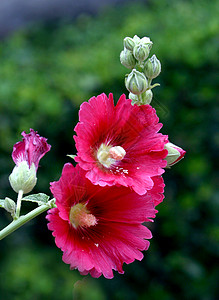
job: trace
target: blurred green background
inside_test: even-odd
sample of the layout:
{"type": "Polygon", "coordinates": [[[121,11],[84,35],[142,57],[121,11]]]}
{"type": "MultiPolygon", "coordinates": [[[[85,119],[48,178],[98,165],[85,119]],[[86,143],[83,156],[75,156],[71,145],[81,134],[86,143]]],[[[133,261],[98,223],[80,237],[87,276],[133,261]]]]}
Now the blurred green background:
{"type": "MultiPolygon", "coordinates": [[[[164,202],[158,206],[159,212],[154,223],[149,225],[154,236],[142,262],[137,262],[124,266],[125,275],[115,274],[113,281],[103,278],[95,279],[81,276],[77,271],[72,271],[61,260],[62,251],[55,247],[53,238],[48,230],[44,214],[24,226],[0,242],[0,299],[7,300],[51,299],[98,300],[154,300],[189,299],[212,300],[219,299],[218,288],[219,269],[218,264],[218,252],[219,232],[218,221],[219,193],[218,189],[219,175],[219,133],[218,129],[219,101],[218,85],[219,81],[219,1],[168,1],[156,0],[140,3],[134,2],[119,6],[109,6],[96,15],[81,13],[74,21],[60,20],[53,22],[36,23],[0,41],[0,198],[16,196],[9,186],[8,177],[14,165],[11,156],[13,144],[21,139],[20,133],[24,130],[34,129],[47,138],[52,147],[51,151],[41,160],[38,172],[38,183],[34,191],[49,193],[49,182],[59,178],[64,163],[70,160],[66,155],[76,153],[72,137],[74,127],[78,120],[79,105],[95,94],[113,92],[116,100],[123,93],[128,94],[124,86],[124,77],[127,70],[119,63],[119,54],[123,47],[122,41],[125,36],[149,36],[154,43],[151,54],[156,54],[162,64],[162,74],[158,77],[161,87],[154,89],[154,105],[163,125],[162,133],[169,134],[170,140],[187,151],[185,159],[177,165],[166,171],[164,177],[166,185],[164,202]]],[[[10,222],[9,215],[1,209],[0,214],[0,229],[10,222]]],[[[24,205],[22,209],[24,214],[31,205],[24,205]]]]}

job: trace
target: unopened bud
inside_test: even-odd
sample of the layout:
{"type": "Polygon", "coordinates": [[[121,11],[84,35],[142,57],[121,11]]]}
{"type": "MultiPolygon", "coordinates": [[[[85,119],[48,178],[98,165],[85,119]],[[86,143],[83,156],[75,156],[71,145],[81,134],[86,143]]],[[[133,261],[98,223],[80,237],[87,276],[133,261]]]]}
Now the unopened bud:
{"type": "Polygon", "coordinates": [[[18,193],[21,189],[22,190],[24,194],[28,193],[33,189],[36,184],[37,180],[36,175],[36,169],[34,164],[33,162],[30,168],[29,167],[27,161],[22,161],[18,166],[16,165],[13,170],[9,178],[10,183],[14,191],[18,193]]]}
{"type": "Polygon", "coordinates": [[[129,99],[133,100],[132,101],[132,105],[133,104],[141,105],[150,104],[153,96],[153,94],[151,90],[146,90],[145,92],[139,95],[136,95],[132,93],[129,93],[129,99]]]}
{"type": "Polygon", "coordinates": [[[181,148],[175,145],[170,142],[169,142],[165,145],[164,149],[168,150],[168,154],[165,159],[167,162],[167,168],[170,167],[175,164],[183,158],[186,152],[181,148]]]}
{"type": "Polygon", "coordinates": [[[126,89],[127,87],[128,91],[134,94],[138,95],[142,93],[146,90],[148,86],[148,82],[144,74],[140,72],[135,69],[133,69],[131,73],[128,76],[125,81],[126,89]]]}
{"type": "Polygon", "coordinates": [[[153,97],[153,94],[151,90],[149,90],[145,91],[142,95],[141,93],[141,97],[142,101],[141,99],[142,104],[150,104],[153,97]]]}
{"type": "Polygon", "coordinates": [[[128,37],[127,36],[124,40],[124,46],[127,50],[132,51],[133,51],[134,45],[135,47],[135,42],[132,38],[128,37]]]}
{"type": "Polygon", "coordinates": [[[133,54],[136,59],[136,60],[140,61],[144,61],[149,55],[150,51],[149,46],[144,44],[140,42],[140,43],[135,46],[133,50],[133,54]]]}
{"type": "Polygon", "coordinates": [[[136,34],[133,38],[133,41],[136,43],[134,44],[138,44],[141,40],[136,34]]]}
{"type": "Polygon", "coordinates": [[[132,102],[130,103],[135,104],[139,104],[139,100],[138,95],[136,95],[130,92],[128,98],[132,100],[132,102]]]}
{"type": "Polygon", "coordinates": [[[144,66],[144,72],[147,77],[148,78],[152,79],[156,77],[160,74],[161,70],[161,64],[160,62],[154,54],[150,59],[147,60],[144,66]]]}
{"type": "Polygon", "coordinates": [[[141,42],[141,43],[148,46],[149,48],[149,50],[151,50],[153,43],[150,39],[149,37],[144,37],[140,40],[141,42]]]}
{"type": "Polygon", "coordinates": [[[16,205],[14,201],[11,199],[7,197],[6,197],[4,202],[4,206],[5,210],[12,214],[13,216],[15,213],[16,205]]]}
{"type": "Polygon", "coordinates": [[[136,61],[133,55],[130,50],[124,49],[120,54],[120,60],[121,64],[128,68],[129,69],[133,69],[135,67],[136,61]]]}

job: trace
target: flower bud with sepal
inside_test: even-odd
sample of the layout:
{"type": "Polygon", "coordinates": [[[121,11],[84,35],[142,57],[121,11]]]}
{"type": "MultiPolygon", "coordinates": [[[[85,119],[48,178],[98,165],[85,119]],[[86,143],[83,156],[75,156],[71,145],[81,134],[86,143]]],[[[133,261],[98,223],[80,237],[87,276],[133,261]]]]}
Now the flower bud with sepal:
{"type": "Polygon", "coordinates": [[[130,92],[128,98],[132,100],[131,104],[132,103],[133,104],[139,104],[139,99],[138,95],[136,95],[130,92]]]}
{"type": "Polygon", "coordinates": [[[15,214],[16,207],[16,203],[11,199],[7,197],[6,197],[4,201],[4,208],[7,212],[11,213],[12,216],[16,215],[15,214]]]}
{"type": "Polygon", "coordinates": [[[145,74],[147,78],[151,79],[155,78],[160,74],[161,70],[161,64],[159,60],[157,59],[156,55],[153,55],[152,57],[145,62],[144,69],[144,74],[145,74]]]}
{"type": "Polygon", "coordinates": [[[140,41],[141,43],[148,46],[149,48],[149,50],[151,50],[153,43],[150,39],[149,37],[143,37],[140,41]]]}
{"type": "Polygon", "coordinates": [[[149,104],[151,103],[153,96],[153,94],[151,90],[146,90],[145,92],[139,95],[136,95],[132,93],[129,93],[129,99],[133,100],[132,101],[132,104],[142,105],[149,104]]]}
{"type": "Polygon", "coordinates": [[[151,90],[149,90],[151,89],[147,90],[143,93],[141,95],[141,100],[142,104],[150,104],[152,100],[153,96],[153,94],[151,90]]]}
{"type": "Polygon", "coordinates": [[[18,166],[15,166],[10,176],[9,175],[9,179],[11,186],[16,193],[17,193],[21,190],[22,190],[24,194],[28,193],[33,189],[36,184],[37,180],[36,173],[36,169],[34,164],[33,162],[30,168],[29,168],[28,164],[26,161],[22,161],[18,166]]]}
{"type": "Polygon", "coordinates": [[[131,51],[130,51],[126,49],[124,49],[120,54],[120,60],[121,64],[125,66],[125,67],[129,69],[133,69],[135,67],[136,63],[136,61],[131,51]]]}
{"type": "Polygon", "coordinates": [[[125,81],[125,85],[128,91],[136,95],[138,95],[144,92],[145,92],[148,87],[148,83],[147,79],[144,74],[140,72],[135,69],[133,69],[131,73],[126,77],[125,81]]]}
{"type": "Polygon", "coordinates": [[[136,59],[137,60],[141,62],[142,62],[147,59],[148,55],[149,57],[150,50],[148,45],[140,42],[140,43],[135,46],[133,50],[133,54],[136,59]]]}
{"type": "Polygon", "coordinates": [[[27,193],[31,191],[35,185],[37,180],[36,175],[40,159],[50,150],[51,146],[47,143],[47,139],[38,135],[33,129],[31,129],[29,134],[22,132],[23,137],[22,141],[16,143],[13,148],[12,157],[16,165],[13,170],[9,178],[10,183],[15,192],[23,191],[23,193],[27,193]]]}
{"type": "Polygon", "coordinates": [[[134,44],[138,44],[141,40],[136,34],[133,38],[133,41],[136,43],[134,44]]]}
{"type": "Polygon", "coordinates": [[[130,51],[132,52],[135,45],[135,41],[131,38],[130,37],[126,37],[123,42],[124,44],[124,48],[125,48],[130,51]]]}
{"type": "Polygon", "coordinates": [[[186,151],[170,142],[169,142],[165,145],[164,150],[165,148],[168,152],[168,154],[165,159],[167,162],[167,166],[165,167],[169,168],[173,165],[180,161],[185,155],[186,151]]]}

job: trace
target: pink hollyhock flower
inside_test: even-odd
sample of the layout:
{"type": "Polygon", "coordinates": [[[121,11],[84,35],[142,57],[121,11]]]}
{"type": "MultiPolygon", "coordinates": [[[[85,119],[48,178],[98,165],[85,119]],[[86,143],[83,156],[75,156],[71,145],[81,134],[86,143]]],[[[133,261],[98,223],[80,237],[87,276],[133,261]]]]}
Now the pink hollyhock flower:
{"type": "Polygon", "coordinates": [[[40,135],[31,128],[29,134],[22,132],[23,137],[22,141],[16,143],[13,148],[12,157],[16,165],[13,170],[9,178],[10,183],[12,187],[17,193],[21,190],[25,193],[27,193],[31,191],[35,185],[37,180],[36,175],[40,159],[50,150],[51,146],[47,143],[47,139],[39,136],[40,135]]]}
{"type": "Polygon", "coordinates": [[[78,269],[81,274],[85,275],[89,273],[94,277],[98,277],[102,274],[107,278],[113,278],[113,270],[124,273],[122,267],[123,263],[129,264],[135,260],[142,260],[143,256],[141,251],[149,249],[149,240],[152,236],[150,230],[141,223],[148,221],[155,217],[156,211],[154,207],[163,200],[163,194],[164,185],[162,177],[157,176],[152,179],[154,184],[152,189],[145,194],[141,196],[130,189],[122,186],[102,187],[98,185],[93,185],[85,176],[85,171],[78,166],[75,167],[69,163],[64,166],[61,178],[56,182],[51,183],[51,190],[56,200],[57,207],[48,211],[47,218],[49,222],[48,227],[53,233],[56,245],[63,251],[63,261],[69,265],[71,269],[78,269]]]}
{"type": "Polygon", "coordinates": [[[86,172],[86,176],[93,184],[103,186],[109,185],[110,186],[117,184],[132,188],[138,194],[142,195],[152,188],[154,183],[152,177],[159,176],[165,171],[163,169],[167,163],[164,159],[169,152],[163,148],[168,141],[168,137],[158,132],[162,126],[160,123],[155,110],[149,105],[131,105],[131,100],[122,95],[119,100],[116,106],[114,106],[113,97],[111,93],[108,98],[104,93],[82,104],[79,113],[79,122],[75,128],[77,136],[74,136],[78,153],[75,159],[86,172]]]}

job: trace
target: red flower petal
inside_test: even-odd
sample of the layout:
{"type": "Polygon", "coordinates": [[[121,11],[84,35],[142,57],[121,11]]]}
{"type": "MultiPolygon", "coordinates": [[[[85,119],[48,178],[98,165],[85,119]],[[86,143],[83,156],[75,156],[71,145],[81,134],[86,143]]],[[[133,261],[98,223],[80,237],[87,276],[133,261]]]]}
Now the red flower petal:
{"type": "Polygon", "coordinates": [[[150,230],[141,223],[148,221],[154,218],[156,213],[155,206],[160,201],[163,190],[163,183],[162,179],[157,177],[152,179],[154,184],[153,188],[146,194],[141,196],[128,188],[122,186],[102,187],[97,185],[93,185],[89,180],[85,178],[85,171],[81,169],[78,165],[74,168],[71,164],[66,164],[63,169],[62,175],[59,181],[51,183],[51,190],[56,200],[57,208],[51,209],[48,213],[47,218],[49,221],[48,228],[53,231],[53,235],[57,246],[63,250],[63,261],[69,264],[72,269],[77,268],[82,274],[86,274],[90,273],[93,277],[98,277],[102,274],[107,278],[113,278],[113,270],[123,273],[122,265],[125,263],[129,264],[136,259],[140,261],[143,257],[142,251],[148,249],[149,245],[148,239],[152,237],[150,230]],[[71,224],[70,217],[71,208],[79,203],[86,205],[86,209],[96,218],[97,222],[94,226],[87,227],[79,226],[76,228],[71,224]]]}

